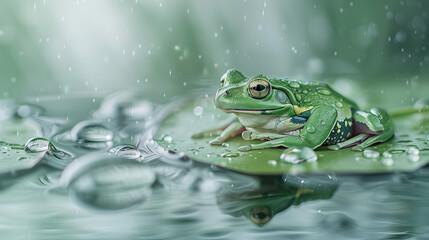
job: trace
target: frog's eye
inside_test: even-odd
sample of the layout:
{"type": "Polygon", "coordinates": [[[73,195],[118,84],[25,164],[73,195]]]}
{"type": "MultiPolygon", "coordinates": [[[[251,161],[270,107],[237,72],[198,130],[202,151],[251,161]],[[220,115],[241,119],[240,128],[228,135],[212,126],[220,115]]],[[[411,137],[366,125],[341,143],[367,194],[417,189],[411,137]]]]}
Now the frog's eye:
{"type": "Polygon", "coordinates": [[[226,74],[225,74],[221,77],[220,81],[221,83],[221,87],[224,87],[226,82],[226,74]]]}
{"type": "Polygon", "coordinates": [[[267,207],[256,207],[251,210],[250,219],[254,224],[261,225],[261,226],[265,224],[271,220],[271,210],[267,207]]]}
{"type": "Polygon", "coordinates": [[[261,79],[258,79],[251,81],[248,87],[248,91],[251,97],[253,98],[260,99],[264,98],[268,96],[271,90],[271,86],[269,82],[267,80],[261,79]]]}

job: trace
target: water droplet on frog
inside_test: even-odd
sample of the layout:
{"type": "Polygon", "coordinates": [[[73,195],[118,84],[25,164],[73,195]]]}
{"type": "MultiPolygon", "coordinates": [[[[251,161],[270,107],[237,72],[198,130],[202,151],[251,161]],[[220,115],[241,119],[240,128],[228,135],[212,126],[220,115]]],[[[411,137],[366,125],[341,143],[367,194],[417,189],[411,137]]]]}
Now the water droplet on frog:
{"type": "Polygon", "coordinates": [[[302,99],[301,95],[299,94],[295,94],[296,99],[297,101],[301,101],[302,99]]]}
{"type": "Polygon", "coordinates": [[[305,90],[304,89],[303,94],[307,94],[308,92],[309,91],[305,90]]]}
{"type": "Polygon", "coordinates": [[[300,83],[296,81],[292,81],[289,83],[289,87],[290,86],[294,88],[299,88],[300,87],[300,83]]]}
{"type": "Polygon", "coordinates": [[[277,161],[273,160],[268,160],[268,164],[272,166],[276,166],[277,165],[277,161]]]}
{"type": "Polygon", "coordinates": [[[414,147],[410,147],[407,151],[408,158],[410,161],[415,162],[419,161],[420,157],[419,154],[420,152],[418,148],[414,147]]]}
{"type": "Polygon", "coordinates": [[[170,143],[174,140],[173,139],[171,136],[167,135],[164,135],[166,136],[162,136],[164,137],[162,138],[165,142],[170,143]]]}
{"type": "Polygon", "coordinates": [[[236,157],[240,156],[240,154],[236,152],[228,152],[230,153],[225,153],[220,156],[224,157],[236,157]]]}
{"type": "Polygon", "coordinates": [[[331,91],[326,88],[323,88],[321,87],[316,89],[318,93],[322,94],[323,95],[331,95],[331,91]]]}
{"type": "Polygon", "coordinates": [[[136,159],[140,157],[141,156],[141,152],[135,147],[130,145],[121,145],[110,149],[109,152],[113,153],[117,156],[120,157],[124,157],[130,159],[136,159]]]}
{"type": "Polygon", "coordinates": [[[322,120],[321,123],[321,125],[325,125],[326,123],[326,122],[322,120]]]}
{"type": "Polygon", "coordinates": [[[310,84],[311,86],[315,86],[319,85],[319,82],[315,81],[311,81],[310,84]]]}
{"type": "Polygon", "coordinates": [[[336,102],[335,105],[340,108],[344,106],[343,105],[341,102],[336,102]]]}
{"type": "Polygon", "coordinates": [[[313,162],[317,160],[317,156],[316,154],[311,148],[307,147],[292,147],[287,149],[281,154],[280,159],[281,160],[288,163],[296,164],[304,162],[313,162]]]}
{"type": "Polygon", "coordinates": [[[24,150],[27,152],[42,152],[50,150],[56,150],[55,146],[47,139],[38,137],[34,138],[32,138],[28,140],[24,147],[24,150]]]}
{"type": "Polygon", "coordinates": [[[77,124],[73,127],[71,131],[71,135],[74,140],[78,142],[105,142],[112,141],[114,136],[114,135],[113,131],[104,126],[100,124],[87,121],[84,121],[77,124]]]}
{"type": "Polygon", "coordinates": [[[310,134],[315,133],[316,130],[313,124],[309,124],[306,129],[308,133],[312,133],[310,134]]]}
{"type": "Polygon", "coordinates": [[[201,116],[203,114],[204,110],[204,108],[200,106],[196,106],[193,110],[193,114],[196,116],[201,116]]]}
{"type": "Polygon", "coordinates": [[[381,154],[377,151],[372,149],[365,149],[363,153],[363,156],[367,158],[374,159],[378,158],[380,155],[381,154]]]}

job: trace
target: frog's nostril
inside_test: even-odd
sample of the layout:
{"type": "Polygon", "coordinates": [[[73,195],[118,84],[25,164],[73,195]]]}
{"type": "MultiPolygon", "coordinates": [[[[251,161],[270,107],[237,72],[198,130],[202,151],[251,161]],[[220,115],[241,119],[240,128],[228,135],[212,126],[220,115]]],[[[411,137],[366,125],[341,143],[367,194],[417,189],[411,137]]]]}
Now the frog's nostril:
{"type": "Polygon", "coordinates": [[[225,91],[225,94],[230,95],[231,95],[231,92],[229,91],[225,91]]]}

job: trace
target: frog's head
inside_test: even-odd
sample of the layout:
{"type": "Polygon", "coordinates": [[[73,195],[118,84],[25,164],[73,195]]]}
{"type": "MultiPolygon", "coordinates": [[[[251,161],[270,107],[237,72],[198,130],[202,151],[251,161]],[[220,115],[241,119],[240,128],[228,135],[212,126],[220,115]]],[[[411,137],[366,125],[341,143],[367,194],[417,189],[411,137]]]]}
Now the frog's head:
{"type": "Polygon", "coordinates": [[[285,86],[288,84],[282,84],[281,80],[270,79],[262,75],[259,75],[247,78],[240,72],[236,70],[229,70],[221,77],[221,88],[216,92],[215,103],[216,107],[228,113],[240,113],[266,115],[287,115],[291,116],[295,115],[290,95],[291,95],[294,101],[293,95],[285,86]]]}

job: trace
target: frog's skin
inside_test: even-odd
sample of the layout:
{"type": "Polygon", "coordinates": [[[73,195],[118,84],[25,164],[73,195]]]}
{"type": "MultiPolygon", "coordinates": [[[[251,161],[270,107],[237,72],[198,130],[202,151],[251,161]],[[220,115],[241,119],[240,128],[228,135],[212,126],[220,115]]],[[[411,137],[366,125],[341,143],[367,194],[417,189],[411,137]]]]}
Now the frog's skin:
{"type": "Polygon", "coordinates": [[[262,143],[243,146],[239,147],[240,151],[278,147],[305,146],[315,149],[323,145],[327,145],[328,149],[335,150],[351,146],[353,151],[361,151],[365,148],[376,143],[385,142],[393,136],[394,132],[393,124],[388,114],[383,110],[376,108],[366,111],[359,110],[356,104],[332,89],[327,84],[311,81],[299,81],[284,79],[268,78],[262,75],[247,78],[240,72],[236,70],[229,70],[221,77],[221,88],[216,91],[215,106],[227,113],[234,113],[236,119],[216,129],[201,132],[192,136],[196,138],[206,137],[220,132],[219,136],[209,142],[213,145],[219,145],[240,133],[245,140],[269,140],[262,143]]]}

